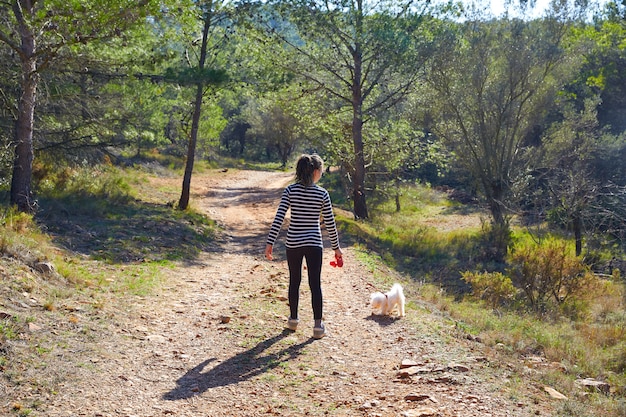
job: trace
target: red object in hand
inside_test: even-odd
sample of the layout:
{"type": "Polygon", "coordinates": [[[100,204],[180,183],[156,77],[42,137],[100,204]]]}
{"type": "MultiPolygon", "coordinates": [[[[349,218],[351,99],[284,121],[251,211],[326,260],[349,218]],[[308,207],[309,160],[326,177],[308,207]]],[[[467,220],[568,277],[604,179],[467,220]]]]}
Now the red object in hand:
{"type": "Polygon", "coordinates": [[[343,265],[343,261],[342,257],[336,257],[335,260],[330,262],[330,265],[334,267],[342,267],[343,265]]]}

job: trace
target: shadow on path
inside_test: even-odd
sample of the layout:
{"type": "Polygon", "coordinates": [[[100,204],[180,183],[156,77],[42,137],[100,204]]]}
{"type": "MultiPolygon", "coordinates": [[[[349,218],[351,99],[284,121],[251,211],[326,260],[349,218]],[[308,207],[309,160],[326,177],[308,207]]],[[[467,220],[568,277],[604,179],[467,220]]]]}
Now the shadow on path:
{"type": "Polygon", "coordinates": [[[391,325],[400,320],[401,318],[399,317],[383,315],[378,315],[372,314],[364,318],[368,320],[376,322],[379,326],[384,327],[391,325]]]}
{"type": "Polygon", "coordinates": [[[212,388],[235,384],[245,381],[272,370],[284,362],[295,358],[302,353],[303,348],[314,341],[312,338],[298,344],[292,345],[275,352],[266,352],[276,344],[291,334],[286,328],[282,333],[261,342],[252,348],[234,356],[210,369],[206,370],[210,363],[218,360],[214,358],[207,359],[188,371],[187,373],[177,380],[177,387],[163,395],[163,399],[171,401],[190,398],[199,395],[212,388]]]}

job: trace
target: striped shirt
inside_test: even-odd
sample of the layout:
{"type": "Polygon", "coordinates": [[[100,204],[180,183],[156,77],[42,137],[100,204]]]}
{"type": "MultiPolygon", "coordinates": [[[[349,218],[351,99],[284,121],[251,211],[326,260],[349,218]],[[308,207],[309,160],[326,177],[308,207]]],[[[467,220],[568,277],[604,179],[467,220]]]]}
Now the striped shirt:
{"type": "Polygon", "coordinates": [[[285,188],[267,239],[267,244],[273,245],[278,236],[288,209],[292,210],[285,244],[286,248],[296,248],[310,246],[323,247],[320,219],[322,217],[330,240],[332,249],[339,249],[338,235],[330,197],[327,190],[315,184],[307,187],[299,183],[294,183],[285,188]]]}

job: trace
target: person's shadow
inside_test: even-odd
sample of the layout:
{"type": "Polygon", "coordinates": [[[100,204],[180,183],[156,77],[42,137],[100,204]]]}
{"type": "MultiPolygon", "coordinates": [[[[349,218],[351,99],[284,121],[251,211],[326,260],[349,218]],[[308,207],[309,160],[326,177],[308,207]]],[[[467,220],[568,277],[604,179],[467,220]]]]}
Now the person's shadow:
{"type": "Polygon", "coordinates": [[[282,363],[298,356],[306,345],[310,344],[314,339],[309,339],[301,343],[290,346],[273,353],[264,352],[281,340],[288,336],[291,332],[285,328],[282,333],[261,342],[249,350],[236,355],[212,368],[204,370],[210,363],[216,361],[216,358],[207,359],[185,373],[182,377],[177,380],[177,387],[163,395],[163,399],[172,401],[188,398],[199,395],[212,388],[234,384],[247,380],[276,368],[282,363]]]}

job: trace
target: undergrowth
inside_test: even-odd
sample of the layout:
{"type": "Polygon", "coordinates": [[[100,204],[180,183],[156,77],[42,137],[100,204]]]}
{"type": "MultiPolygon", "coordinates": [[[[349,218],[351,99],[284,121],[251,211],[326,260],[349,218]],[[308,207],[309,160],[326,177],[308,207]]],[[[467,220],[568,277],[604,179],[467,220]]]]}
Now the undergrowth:
{"type": "Polygon", "coordinates": [[[448,201],[443,194],[426,187],[407,187],[402,192],[400,213],[396,211],[395,201],[379,204],[366,222],[339,216],[338,224],[343,233],[351,236],[354,241],[365,244],[380,253],[387,264],[401,272],[405,272],[419,279],[439,284],[455,294],[468,290],[468,285],[460,279],[460,271],[476,266],[485,269],[492,267],[483,247],[483,236],[481,232],[481,211],[475,207],[468,212],[457,204],[448,201]],[[460,228],[454,222],[470,216],[474,219],[469,226],[460,228]],[[444,232],[437,227],[437,222],[447,221],[444,232]]]}
{"type": "MultiPolygon", "coordinates": [[[[576,398],[587,399],[582,403],[571,401],[561,411],[563,416],[585,415],[578,412],[582,409],[591,410],[589,415],[624,416],[626,397],[626,293],[623,279],[617,271],[611,278],[593,276],[581,259],[570,254],[572,242],[555,234],[536,245],[537,239],[526,230],[515,229],[514,247],[506,265],[490,263],[482,247],[484,238],[480,220],[475,227],[448,228],[449,217],[468,210],[458,208],[433,190],[417,186],[402,191],[401,212],[397,211],[395,200],[381,204],[371,213],[369,221],[359,221],[339,216],[338,222],[344,234],[349,234],[353,240],[367,248],[363,256],[367,257],[368,250],[374,249],[388,265],[405,274],[408,284],[419,288],[420,297],[456,322],[458,327],[490,346],[503,348],[511,354],[522,357],[540,355],[548,363],[561,363],[557,371],[546,370],[543,383],[551,383],[576,398]],[[586,396],[575,394],[575,381],[581,378],[592,378],[610,383],[611,395],[593,394],[586,396]],[[533,281],[532,291],[525,298],[522,286],[528,290],[529,281],[519,274],[510,279],[515,264],[529,266],[537,265],[533,277],[543,271],[545,285],[533,281]]],[[[469,215],[480,216],[476,208],[469,215]]],[[[381,285],[389,284],[381,277],[381,285]]]]}

